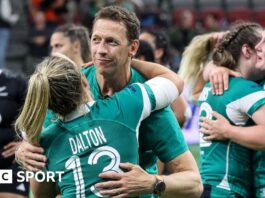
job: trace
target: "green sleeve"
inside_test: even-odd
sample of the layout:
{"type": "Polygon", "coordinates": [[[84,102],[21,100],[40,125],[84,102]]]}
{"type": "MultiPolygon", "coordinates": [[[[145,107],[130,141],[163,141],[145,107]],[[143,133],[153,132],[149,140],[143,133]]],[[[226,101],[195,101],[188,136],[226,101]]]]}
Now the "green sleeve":
{"type": "Polygon", "coordinates": [[[166,108],[158,111],[153,112],[148,118],[144,120],[140,128],[139,140],[140,152],[141,153],[148,151],[151,152],[152,151],[161,161],[166,163],[180,155],[188,150],[188,148],[182,132],[180,127],[176,119],[174,114],[170,108],[171,107],[166,108]]]}

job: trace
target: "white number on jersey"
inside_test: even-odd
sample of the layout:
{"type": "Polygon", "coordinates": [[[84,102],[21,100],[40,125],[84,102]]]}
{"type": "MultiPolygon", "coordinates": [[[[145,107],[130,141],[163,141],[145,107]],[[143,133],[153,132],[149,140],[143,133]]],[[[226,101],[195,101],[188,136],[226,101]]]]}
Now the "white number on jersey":
{"type": "MultiPolygon", "coordinates": [[[[119,168],[120,160],[120,155],[117,150],[109,146],[104,146],[96,149],[92,152],[88,158],[88,164],[91,165],[96,165],[98,161],[99,158],[103,156],[107,156],[111,158],[111,160],[109,164],[103,168],[103,172],[110,171],[118,172],[119,173],[124,172],[119,168]]],[[[65,168],[69,170],[73,170],[73,172],[76,188],[76,198],[85,198],[85,189],[83,176],[81,167],[80,158],[77,156],[72,156],[72,157],[68,159],[65,165],[65,168]]],[[[100,197],[104,197],[104,196],[100,194],[94,186],[93,185],[90,189],[96,196],[100,197]]]]}

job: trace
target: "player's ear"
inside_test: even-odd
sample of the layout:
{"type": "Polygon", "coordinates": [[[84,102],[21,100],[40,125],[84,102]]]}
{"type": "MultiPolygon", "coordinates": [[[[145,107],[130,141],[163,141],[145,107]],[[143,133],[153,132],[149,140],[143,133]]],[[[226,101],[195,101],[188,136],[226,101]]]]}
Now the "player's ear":
{"type": "Polygon", "coordinates": [[[246,44],[245,43],[242,47],[242,53],[246,59],[252,58],[250,57],[252,56],[254,51],[246,44]]]}
{"type": "Polygon", "coordinates": [[[136,39],[132,41],[131,40],[130,49],[129,56],[132,58],[136,53],[139,47],[139,41],[140,40],[136,39]]]}

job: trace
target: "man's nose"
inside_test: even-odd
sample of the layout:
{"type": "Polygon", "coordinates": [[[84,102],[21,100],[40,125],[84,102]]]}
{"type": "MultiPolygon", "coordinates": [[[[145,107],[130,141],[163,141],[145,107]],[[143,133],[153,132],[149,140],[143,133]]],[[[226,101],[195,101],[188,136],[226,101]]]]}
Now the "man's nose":
{"type": "Polygon", "coordinates": [[[104,42],[100,42],[100,44],[98,46],[98,53],[107,53],[107,48],[104,42]]]}

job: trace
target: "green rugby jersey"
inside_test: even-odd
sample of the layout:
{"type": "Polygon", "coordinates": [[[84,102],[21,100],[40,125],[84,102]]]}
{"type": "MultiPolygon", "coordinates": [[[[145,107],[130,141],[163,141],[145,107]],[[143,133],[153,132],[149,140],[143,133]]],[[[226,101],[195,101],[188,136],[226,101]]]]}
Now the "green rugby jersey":
{"type": "MultiPolygon", "coordinates": [[[[201,154],[201,170],[200,170],[202,178],[204,184],[208,184],[219,188],[238,193],[244,197],[252,197],[250,196],[253,181],[252,178],[252,169],[251,162],[252,150],[246,148],[230,141],[206,141],[201,138],[200,142],[201,154]]],[[[235,125],[246,126],[250,124],[252,114],[261,106],[265,104],[265,93],[259,85],[251,81],[246,80],[242,78],[230,78],[229,83],[229,90],[224,92],[224,94],[220,96],[216,96],[212,95],[211,90],[210,83],[206,84],[199,98],[200,110],[200,116],[204,116],[210,119],[213,119],[211,113],[214,110],[221,114],[229,120],[231,124],[235,125]]]]}
{"type": "MultiPolygon", "coordinates": [[[[265,151],[254,151],[253,158],[253,174],[254,178],[255,194],[256,198],[265,198],[265,151]]],[[[261,81],[261,85],[265,91],[265,79],[262,83],[261,81]]]]}
{"type": "Polygon", "coordinates": [[[98,101],[90,105],[84,105],[79,109],[67,116],[65,121],[57,120],[42,132],[41,141],[41,145],[45,150],[45,154],[48,160],[47,167],[47,171],[64,171],[60,182],[57,177],[57,183],[63,198],[85,198],[102,197],[94,187],[95,184],[102,181],[98,176],[101,172],[109,171],[124,172],[119,167],[120,162],[130,162],[138,165],[138,144],[137,140],[140,121],[145,118],[156,108],[156,104],[163,100],[162,98],[157,98],[153,91],[156,89],[146,84],[134,84],[107,99],[98,101]]]}
{"type": "MultiPolygon", "coordinates": [[[[180,155],[188,150],[188,148],[180,127],[173,112],[170,107],[168,107],[154,112],[147,118],[141,123],[139,133],[139,154],[140,166],[148,172],[148,173],[155,174],[157,173],[157,157],[163,162],[168,162],[176,157],[180,155]]],[[[96,70],[95,65],[87,68],[83,69],[83,73],[84,73],[91,87],[91,91],[96,100],[102,98],[96,77],[96,70]]],[[[146,80],[135,70],[131,68],[131,78],[129,84],[139,82],[143,83],[146,80]]],[[[149,194],[147,195],[142,195],[141,198],[150,198],[156,196],[149,194]]]]}
{"type": "MultiPolygon", "coordinates": [[[[157,155],[162,162],[168,162],[183,153],[188,150],[188,148],[180,127],[171,108],[169,107],[163,109],[153,112],[149,117],[142,122],[140,126],[139,141],[139,145],[140,165],[146,170],[150,173],[157,173],[156,163],[157,161],[157,155]]],[[[102,98],[96,77],[96,68],[93,66],[83,69],[83,73],[84,73],[91,87],[91,91],[96,100],[102,98]]],[[[138,82],[142,83],[146,81],[136,70],[132,69],[131,72],[131,78],[129,84],[133,83],[138,82]]]]}
{"type": "MultiPolygon", "coordinates": [[[[166,107],[166,108],[152,112],[150,116],[143,121],[140,126],[139,133],[139,165],[149,173],[154,174],[158,173],[157,172],[157,157],[162,161],[166,163],[178,156],[182,154],[188,150],[188,148],[180,127],[173,112],[170,107],[166,107]]],[[[91,92],[95,100],[101,99],[103,98],[100,92],[100,89],[96,77],[96,70],[95,66],[89,66],[91,67],[81,69],[85,75],[88,81],[90,86],[91,92]]],[[[129,84],[133,83],[138,82],[142,83],[146,81],[135,69],[131,69],[131,78],[129,84]]],[[[46,117],[44,127],[49,126],[54,118],[53,112],[48,111],[46,117]]],[[[149,198],[154,197],[154,195],[142,195],[141,198],[149,198]]]]}

